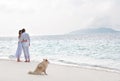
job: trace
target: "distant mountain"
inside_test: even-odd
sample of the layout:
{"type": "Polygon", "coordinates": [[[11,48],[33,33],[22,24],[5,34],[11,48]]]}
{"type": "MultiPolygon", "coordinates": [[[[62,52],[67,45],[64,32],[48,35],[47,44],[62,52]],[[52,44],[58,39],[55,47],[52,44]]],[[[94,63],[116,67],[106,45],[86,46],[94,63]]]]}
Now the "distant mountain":
{"type": "Polygon", "coordinates": [[[117,31],[113,29],[109,28],[101,27],[103,28],[93,28],[89,29],[91,28],[87,29],[79,30],[70,32],[69,34],[91,34],[94,33],[92,34],[97,33],[120,33],[120,31],[117,31]]]}

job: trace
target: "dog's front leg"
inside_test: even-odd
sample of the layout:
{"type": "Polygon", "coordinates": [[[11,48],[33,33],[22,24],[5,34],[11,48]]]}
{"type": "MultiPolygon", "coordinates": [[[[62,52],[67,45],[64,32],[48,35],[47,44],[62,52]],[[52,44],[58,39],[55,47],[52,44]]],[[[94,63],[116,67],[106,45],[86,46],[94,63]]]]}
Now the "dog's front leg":
{"type": "Polygon", "coordinates": [[[45,75],[47,75],[46,70],[44,71],[45,75]]]}

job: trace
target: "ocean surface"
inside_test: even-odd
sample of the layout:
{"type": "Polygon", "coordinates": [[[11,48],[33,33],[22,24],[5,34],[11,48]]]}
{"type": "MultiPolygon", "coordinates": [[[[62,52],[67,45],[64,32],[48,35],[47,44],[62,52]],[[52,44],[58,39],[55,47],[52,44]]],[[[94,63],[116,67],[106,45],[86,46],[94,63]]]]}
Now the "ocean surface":
{"type": "MultiPolygon", "coordinates": [[[[120,34],[110,33],[106,34],[92,34],[74,35],[57,35],[39,36],[31,36],[31,40],[30,51],[31,61],[40,61],[44,58],[47,58],[50,62],[51,63],[74,66],[90,68],[98,69],[102,69],[112,71],[120,72],[120,34]]],[[[10,59],[8,60],[14,59],[15,54],[17,47],[18,40],[17,37],[0,37],[0,59],[10,59]]],[[[24,57],[22,52],[21,59],[22,60],[24,61],[24,57]]]]}

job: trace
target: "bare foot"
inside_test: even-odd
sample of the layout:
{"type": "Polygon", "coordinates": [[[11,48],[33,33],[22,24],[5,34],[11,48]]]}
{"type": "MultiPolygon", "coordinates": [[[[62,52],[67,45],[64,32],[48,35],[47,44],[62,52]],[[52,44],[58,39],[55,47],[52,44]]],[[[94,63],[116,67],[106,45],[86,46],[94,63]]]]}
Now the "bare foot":
{"type": "Polygon", "coordinates": [[[17,62],[22,62],[19,60],[17,60],[17,62]]]}
{"type": "Polygon", "coordinates": [[[23,61],[26,62],[27,62],[27,60],[23,61]]]}
{"type": "Polygon", "coordinates": [[[26,61],[29,62],[30,62],[30,60],[26,61]]]}

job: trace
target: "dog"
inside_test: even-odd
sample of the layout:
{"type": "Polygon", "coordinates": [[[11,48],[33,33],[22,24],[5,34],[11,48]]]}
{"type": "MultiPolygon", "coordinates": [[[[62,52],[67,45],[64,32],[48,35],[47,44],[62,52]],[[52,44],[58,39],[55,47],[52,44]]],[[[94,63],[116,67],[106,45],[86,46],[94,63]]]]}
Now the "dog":
{"type": "Polygon", "coordinates": [[[33,71],[29,71],[28,74],[39,75],[41,75],[43,72],[46,76],[47,75],[46,70],[48,66],[49,62],[47,59],[43,59],[43,61],[37,65],[36,69],[32,72],[33,71]]]}

